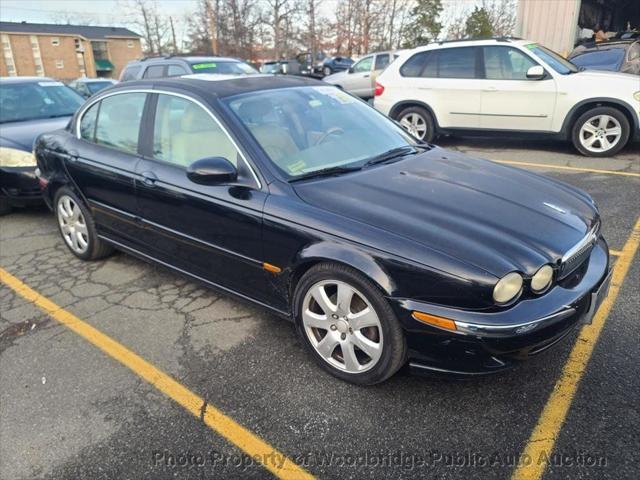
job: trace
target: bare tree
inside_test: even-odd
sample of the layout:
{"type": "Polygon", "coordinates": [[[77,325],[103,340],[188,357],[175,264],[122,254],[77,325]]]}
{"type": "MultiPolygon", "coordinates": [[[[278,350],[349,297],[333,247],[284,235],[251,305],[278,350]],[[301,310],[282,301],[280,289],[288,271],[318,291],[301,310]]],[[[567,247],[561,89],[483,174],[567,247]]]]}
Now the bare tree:
{"type": "Polygon", "coordinates": [[[490,19],[494,35],[499,36],[509,36],[514,34],[516,23],[516,19],[517,7],[516,0],[483,0],[482,6],[488,14],[490,19]]]}
{"type": "Polygon", "coordinates": [[[123,0],[121,3],[125,10],[132,18],[131,24],[138,30],[142,32],[143,42],[146,48],[147,53],[152,54],[159,54],[164,52],[170,42],[169,37],[170,28],[167,19],[159,13],[158,5],[156,0],[123,0]]]}

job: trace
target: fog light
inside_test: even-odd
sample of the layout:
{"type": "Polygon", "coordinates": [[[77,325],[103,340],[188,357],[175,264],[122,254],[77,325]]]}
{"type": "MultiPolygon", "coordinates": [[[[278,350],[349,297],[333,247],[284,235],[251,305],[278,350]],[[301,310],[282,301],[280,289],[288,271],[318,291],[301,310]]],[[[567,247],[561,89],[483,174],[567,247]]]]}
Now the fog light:
{"type": "Polygon", "coordinates": [[[542,293],[547,290],[550,286],[553,279],[553,268],[549,265],[544,265],[535,273],[531,280],[531,288],[533,292],[538,293],[542,293]]]}
{"type": "Polygon", "coordinates": [[[493,291],[493,297],[495,302],[499,304],[504,304],[508,303],[517,297],[522,290],[523,280],[522,276],[516,272],[511,272],[506,275],[500,280],[496,284],[493,291]]]}

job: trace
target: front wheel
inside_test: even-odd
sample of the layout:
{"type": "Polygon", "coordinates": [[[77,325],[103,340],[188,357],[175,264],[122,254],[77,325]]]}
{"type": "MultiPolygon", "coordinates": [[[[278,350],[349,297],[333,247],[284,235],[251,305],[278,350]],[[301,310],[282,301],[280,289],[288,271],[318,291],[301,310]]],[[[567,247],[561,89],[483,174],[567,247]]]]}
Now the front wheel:
{"type": "Polygon", "coordinates": [[[413,136],[419,140],[425,142],[431,142],[435,136],[435,127],[433,119],[428,111],[421,107],[410,107],[401,111],[396,118],[402,127],[413,136]]]}
{"type": "Polygon", "coordinates": [[[332,69],[329,67],[327,66],[323,68],[323,72],[324,76],[328,76],[332,74],[332,69]]]}
{"type": "Polygon", "coordinates": [[[603,157],[612,156],[619,152],[627,143],[630,132],[629,123],[625,115],[615,108],[607,107],[599,107],[590,110],[581,115],[575,123],[572,132],[572,138],[574,145],[579,152],[586,156],[595,157],[603,157]]]}
{"type": "Polygon", "coordinates": [[[12,211],[12,207],[10,203],[8,198],[3,195],[0,195],[0,216],[3,216],[8,214],[12,211]]]}
{"type": "Polygon", "coordinates": [[[313,267],[301,278],[294,298],[297,328],[303,342],[320,366],[336,377],[356,384],[369,385],[384,381],[394,374],[405,363],[407,346],[402,329],[392,309],[377,287],[359,272],[340,264],[326,263],[313,267]]]}
{"type": "Polygon", "coordinates": [[[98,237],[93,219],[88,209],[72,190],[66,187],[62,187],[56,193],[54,200],[54,207],[60,233],[66,245],[74,255],[83,260],[96,260],[104,257],[112,253],[112,248],[106,244],[98,237]]]}

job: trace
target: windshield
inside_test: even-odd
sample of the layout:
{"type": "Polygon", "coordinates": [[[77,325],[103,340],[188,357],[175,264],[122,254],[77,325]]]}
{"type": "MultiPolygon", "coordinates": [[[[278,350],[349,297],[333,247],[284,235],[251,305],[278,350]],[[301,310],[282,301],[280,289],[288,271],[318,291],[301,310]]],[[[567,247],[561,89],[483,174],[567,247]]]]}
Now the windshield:
{"type": "Polygon", "coordinates": [[[525,46],[526,48],[560,74],[567,75],[572,73],[576,73],[579,71],[578,67],[558,54],[538,44],[530,44],[525,46]]]}
{"type": "Polygon", "coordinates": [[[244,74],[249,75],[259,73],[255,69],[246,63],[234,61],[212,61],[208,62],[191,63],[191,67],[194,73],[228,74],[235,75],[244,74]]]}
{"type": "Polygon", "coordinates": [[[612,71],[618,71],[624,59],[625,52],[624,48],[613,48],[607,50],[588,52],[579,55],[571,59],[574,64],[589,69],[612,71]]]}
{"type": "Polygon", "coordinates": [[[300,87],[258,92],[231,97],[226,100],[231,109],[252,134],[276,166],[289,178],[293,178],[334,167],[361,167],[369,160],[392,150],[415,145],[415,141],[403,130],[394,123],[361,101],[333,86],[300,87]]]}
{"type": "Polygon", "coordinates": [[[91,93],[95,93],[105,88],[109,87],[113,85],[113,83],[104,81],[106,82],[90,82],[86,83],[86,85],[91,93]]]}
{"type": "Polygon", "coordinates": [[[84,103],[84,99],[74,91],[60,82],[52,81],[43,81],[30,83],[10,83],[0,84],[0,123],[30,120],[66,116],[70,116],[84,103]]]}
{"type": "Polygon", "coordinates": [[[263,65],[261,69],[262,73],[271,74],[275,73],[279,73],[280,67],[281,66],[277,63],[267,63],[263,65]]]}

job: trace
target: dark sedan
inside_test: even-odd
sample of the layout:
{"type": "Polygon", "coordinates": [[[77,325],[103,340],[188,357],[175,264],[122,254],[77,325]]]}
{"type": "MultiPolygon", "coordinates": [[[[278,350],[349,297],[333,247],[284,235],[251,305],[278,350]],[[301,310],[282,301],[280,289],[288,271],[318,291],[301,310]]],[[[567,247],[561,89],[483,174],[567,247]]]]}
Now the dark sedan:
{"type": "Polygon", "coordinates": [[[55,213],[63,240],[73,254],[86,261],[103,257],[115,248],[158,263],[221,290],[239,296],[295,322],[303,342],[320,365],[339,378],[364,385],[383,381],[408,362],[415,371],[478,374],[498,371],[551,347],[592,316],[608,289],[609,255],[596,205],[587,193],[543,177],[417,142],[392,121],[338,88],[300,77],[259,76],[231,79],[200,76],[127,83],[95,96],[77,113],[66,131],[40,136],[35,149],[45,196],[55,213]]]}
{"type": "Polygon", "coordinates": [[[576,48],[568,57],[571,62],[580,67],[590,70],[599,70],[610,71],[640,75],[640,40],[613,40],[605,42],[582,45],[576,48]]]}
{"type": "Polygon", "coordinates": [[[67,124],[72,115],[83,103],[84,99],[62,83],[44,77],[15,77],[11,78],[0,78],[0,215],[6,214],[14,207],[21,207],[42,203],[42,197],[35,174],[36,162],[32,152],[34,139],[40,134],[62,128],[67,124]]]}
{"type": "Polygon", "coordinates": [[[348,57],[336,56],[334,57],[330,57],[325,59],[314,68],[314,73],[324,76],[328,76],[338,72],[345,71],[349,69],[354,63],[354,60],[348,57]]]}

